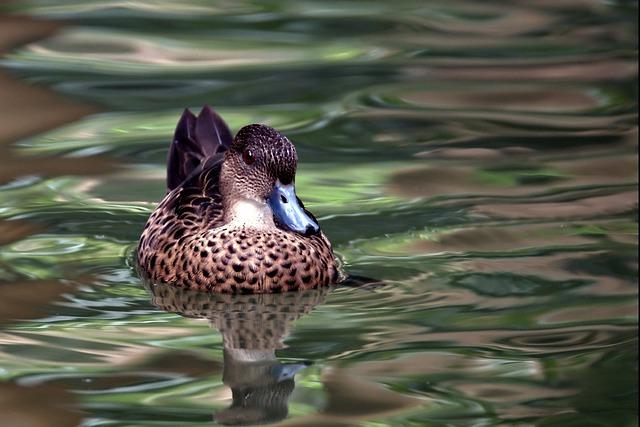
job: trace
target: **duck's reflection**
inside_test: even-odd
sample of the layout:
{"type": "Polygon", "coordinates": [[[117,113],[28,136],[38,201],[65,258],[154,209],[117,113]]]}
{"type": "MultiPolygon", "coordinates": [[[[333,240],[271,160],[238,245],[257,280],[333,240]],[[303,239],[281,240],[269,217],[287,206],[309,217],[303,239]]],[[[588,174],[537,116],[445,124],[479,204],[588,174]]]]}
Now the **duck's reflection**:
{"type": "Polygon", "coordinates": [[[284,419],[288,413],[288,400],[295,387],[294,375],[308,365],[304,363],[282,363],[276,358],[275,350],[283,347],[283,341],[295,321],[325,300],[331,289],[325,287],[307,291],[276,294],[250,295],[236,295],[208,294],[161,284],[146,286],[152,295],[152,303],[158,308],[187,317],[208,319],[211,325],[220,331],[223,337],[224,355],[223,381],[232,391],[232,402],[231,406],[215,414],[214,421],[227,425],[238,425],[271,423],[284,419]]]}
{"type": "Polygon", "coordinates": [[[295,387],[294,377],[297,372],[306,366],[305,364],[282,364],[274,357],[260,352],[256,353],[252,351],[247,352],[243,350],[226,348],[224,354],[224,367],[223,380],[224,384],[231,388],[233,401],[231,406],[215,415],[215,420],[221,424],[230,425],[276,422],[286,417],[288,412],[288,399],[295,387]],[[259,359],[264,356],[269,358],[259,359]]]}

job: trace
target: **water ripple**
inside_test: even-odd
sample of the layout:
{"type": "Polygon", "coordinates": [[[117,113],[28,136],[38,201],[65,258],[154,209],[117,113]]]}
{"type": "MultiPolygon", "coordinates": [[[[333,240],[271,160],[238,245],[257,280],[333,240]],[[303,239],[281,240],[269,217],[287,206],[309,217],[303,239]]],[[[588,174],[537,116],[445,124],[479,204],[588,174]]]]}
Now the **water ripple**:
{"type": "MultiPolygon", "coordinates": [[[[348,274],[377,279],[381,286],[339,287],[293,326],[277,355],[282,361],[314,363],[296,375],[296,391],[289,400],[288,425],[635,425],[637,409],[634,368],[637,364],[637,169],[637,4],[631,2],[555,1],[482,3],[467,1],[266,2],[146,1],[28,1],[12,5],[10,10],[65,24],[56,34],[2,54],[0,84],[15,77],[27,88],[56,92],[97,107],[80,110],[87,116],[66,125],[0,147],[0,206],[0,413],[24,413],[62,425],[163,425],[209,423],[235,400],[224,372],[223,336],[203,321],[157,310],[139,281],[131,256],[145,220],[164,191],[166,150],[181,109],[210,103],[235,130],[248,123],[268,123],[295,140],[300,161],[296,182],[299,195],[320,220],[348,274]]],[[[199,303],[197,313],[216,311],[208,299],[171,296],[164,303],[199,303]]],[[[50,97],[15,96],[15,104],[30,101],[56,111],[50,97]]],[[[19,123],[46,121],[43,112],[20,118],[19,123]]],[[[272,308],[256,302],[249,312],[266,314],[272,308]]]]}

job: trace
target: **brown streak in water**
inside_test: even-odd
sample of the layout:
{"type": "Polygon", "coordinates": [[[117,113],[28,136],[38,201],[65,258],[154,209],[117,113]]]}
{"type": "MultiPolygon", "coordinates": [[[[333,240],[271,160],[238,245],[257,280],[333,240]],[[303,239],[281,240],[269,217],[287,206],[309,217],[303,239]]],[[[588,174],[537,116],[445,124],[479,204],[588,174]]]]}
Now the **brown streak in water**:
{"type": "MultiPolygon", "coordinates": [[[[5,71],[0,71],[0,87],[3,95],[0,99],[0,143],[9,143],[77,120],[95,111],[95,108],[73,101],[67,100],[45,88],[31,85],[16,79],[5,71]]],[[[14,16],[0,16],[0,55],[7,53],[19,45],[51,35],[60,28],[60,24],[36,20],[30,17],[14,16]]]]}
{"type": "MultiPolygon", "coordinates": [[[[400,329],[390,329],[388,336],[393,338],[370,346],[370,351],[392,351],[401,343],[405,345],[412,343],[418,343],[425,345],[447,343],[457,348],[479,348],[503,351],[508,349],[514,354],[528,355],[561,353],[571,351],[583,351],[591,349],[599,349],[615,342],[620,335],[630,335],[637,329],[634,325],[614,326],[604,325],[560,327],[551,329],[547,326],[539,329],[532,329],[516,331],[503,329],[490,329],[492,325],[487,325],[487,329],[480,328],[478,319],[474,319],[475,330],[452,330],[431,332],[426,330],[418,331],[404,331],[400,329]],[[545,337],[552,337],[565,338],[565,341],[546,344],[537,340],[545,337]]],[[[470,324],[456,323],[455,328],[470,328],[470,324]]],[[[491,320],[489,316],[484,316],[483,321],[491,320]]]]}
{"type": "Polygon", "coordinates": [[[545,90],[514,86],[515,87],[488,88],[483,86],[468,88],[464,90],[449,88],[445,87],[437,90],[419,90],[401,95],[401,98],[410,103],[422,107],[454,109],[498,109],[505,111],[556,112],[568,112],[591,109],[597,107],[599,103],[595,96],[590,95],[585,91],[566,89],[549,88],[545,90]]]}
{"type": "Polygon", "coordinates": [[[480,205],[473,208],[474,212],[490,216],[494,218],[521,219],[529,218],[534,219],[550,219],[590,217],[631,213],[638,210],[638,193],[633,191],[609,195],[590,197],[572,202],[546,203],[523,203],[480,205]]]}
{"type": "MultiPolygon", "coordinates": [[[[214,359],[206,359],[197,354],[187,351],[173,350],[161,352],[150,349],[143,349],[144,357],[139,364],[132,363],[130,367],[116,373],[111,372],[106,375],[93,375],[91,381],[82,384],[82,391],[100,391],[129,386],[143,382],[147,382],[153,377],[165,378],[176,374],[195,377],[222,373],[222,364],[214,359]]],[[[77,378],[67,378],[63,377],[48,381],[46,384],[66,389],[78,389],[77,378]]]]}
{"type": "Polygon", "coordinates": [[[0,246],[2,246],[19,241],[25,238],[36,234],[42,230],[39,227],[33,224],[17,220],[8,220],[0,219],[0,246]]]}
{"type": "Polygon", "coordinates": [[[604,323],[613,319],[620,320],[626,318],[630,320],[637,318],[638,309],[638,305],[637,301],[630,301],[625,303],[611,304],[607,306],[570,307],[569,307],[537,317],[537,321],[544,324],[554,324],[571,323],[582,320],[593,322],[599,321],[604,323]]]}
{"type": "Polygon", "coordinates": [[[486,402],[494,405],[493,409],[501,419],[515,419],[529,417],[551,416],[557,413],[557,408],[552,406],[530,404],[538,400],[567,398],[578,393],[579,389],[566,387],[562,388],[534,384],[530,382],[518,384],[514,381],[507,384],[503,378],[495,378],[493,382],[487,383],[483,381],[479,382],[474,382],[467,379],[463,380],[443,381],[440,385],[457,391],[469,399],[486,402]]]}
{"type": "Polygon", "coordinates": [[[552,228],[546,229],[529,225],[514,227],[493,227],[460,229],[438,235],[436,240],[421,240],[411,243],[407,253],[426,253],[448,251],[457,252],[480,251],[510,251],[533,247],[581,245],[588,244],[594,241],[587,236],[569,235],[560,234],[552,228]]]}
{"type": "Polygon", "coordinates": [[[470,39],[476,38],[480,39],[493,36],[510,37],[544,28],[553,24],[554,18],[548,13],[532,8],[515,8],[505,4],[495,6],[485,3],[480,4],[472,2],[459,4],[460,9],[468,13],[481,13],[485,15],[491,12],[493,16],[489,23],[485,20],[457,19],[446,18],[434,19],[429,23],[431,27],[447,34],[456,33],[466,35],[470,39]]]}
{"type": "MultiPolygon", "coordinates": [[[[51,279],[49,280],[13,281],[9,284],[4,284],[0,282],[0,324],[12,323],[18,320],[35,319],[47,316],[51,313],[50,306],[52,302],[60,299],[63,294],[68,293],[74,290],[74,286],[57,280],[51,279]]],[[[82,283],[90,283],[91,277],[86,276],[73,279],[82,283]]]]}
{"type": "Polygon", "coordinates": [[[485,80],[508,81],[527,81],[534,80],[541,81],[548,80],[578,82],[610,81],[631,79],[638,75],[638,66],[636,62],[606,58],[601,60],[586,60],[573,63],[554,64],[544,63],[531,64],[525,63],[517,64],[501,64],[471,65],[434,65],[429,74],[431,78],[450,80],[470,80],[481,81],[485,80]]]}
{"type": "MultiPolygon", "coordinates": [[[[458,195],[467,194],[477,196],[518,196],[529,195],[561,188],[565,189],[579,186],[633,184],[638,182],[638,157],[627,155],[619,155],[614,157],[539,162],[535,157],[529,156],[526,160],[526,164],[555,170],[563,174],[556,181],[549,183],[512,186],[503,186],[487,184],[478,181],[476,167],[464,166],[418,166],[398,171],[392,176],[387,185],[388,191],[392,194],[410,198],[443,195],[458,195]]],[[[560,212],[559,205],[595,208],[591,202],[577,200],[573,202],[556,203],[547,205],[560,212]]],[[[496,209],[484,206],[476,206],[477,213],[501,213],[496,209]]],[[[624,193],[629,206],[637,203],[637,198],[631,192],[624,193]]],[[[605,199],[620,202],[625,201],[614,194],[605,199]]],[[[490,156],[483,152],[486,160],[496,160],[496,156],[490,156]]],[[[539,218],[550,218],[554,216],[549,211],[539,218]]],[[[500,164],[495,162],[488,162],[487,166],[495,166],[500,164]]],[[[579,212],[573,210],[570,216],[579,216],[579,212]]],[[[497,205],[487,205],[501,207],[510,205],[506,203],[497,205]]],[[[460,157],[464,155],[459,150],[455,154],[460,157]]],[[[533,203],[528,203],[529,208],[537,205],[533,203]]],[[[428,153],[420,155],[428,158],[428,153]]],[[[511,157],[503,156],[508,161],[511,157]]],[[[531,213],[525,217],[533,217],[531,213]]]]}
{"type": "Polygon", "coordinates": [[[406,411],[426,403],[424,400],[392,391],[373,381],[364,380],[356,375],[350,368],[334,368],[324,373],[322,380],[326,391],[327,403],[324,409],[320,413],[288,420],[282,424],[289,427],[298,426],[351,426],[356,424],[360,425],[364,421],[389,416],[399,412],[406,411]]]}
{"type": "MultiPolygon", "coordinates": [[[[404,120],[426,120],[446,123],[452,121],[471,121],[475,120],[483,122],[485,126],[492,123],[503,123],[508,124],[510,132],[515,126],[533,126],[545,128],[552,128],[557,131],[570,131],[574,133],[579,128],[579,135],[586,135],[594,131],[621,134],[630,130],[630,123],[635,123],[637,115],[633,114],[622,114],[611,116],[589,116],[578,114],[551,115],[547,113],[525,112],[468,110],[457,110],[451,111],[434,109],[430,110],[417,110],[413,108],[395,108],[393,109],[371,109],[367,111],[356,111],[347,115],[348,119],[359,120],[364,120],[372,122],[398,118],[404,120]]],[[[525,135],[532,135],[528,131],[525,135]]]]}
{"type": "MultiPolygon", "coordinates": [[[[66,99],[44,87],[29,84],[15,78],[5,71],[0,70],[0,139],[0,183],[4,183],[21,176],[30,175],[47,176],[100,174],[113,168],[114,162],[95,156],[79,159],[67,158],[19,157],[10,149],[9,144],[21,139],[70,123],[97,111],[96,107],[66,99]]],[[[37,20],[29,17],[0,15],[0,56],[20,45],[52,35],[62,26],[61,24],[37,20]]]]}
{"type": "MultiPolygon", "coordinates": [[[[595,130],[580,131],[536,132],[536,140],[546,139],[553,140],[568,137],[583,137],[592,139],[599,138],[603,140],[615,141],[602,146],[595,144],[590,144],[583,148],[577,154],[574,146],[559,146],[547,151],[543,151],[517,145],[497,148],[480,147],[472,145],[480,145],[477,135],[464,136],[446,141],[429,141],[429,144],[437,143],[446,146],[427,150],[416,153],[415,157],[431,160],[462,161],[471,161],[481,165],[485,162],[490,165],[490,161],[502,160],[513,161],[530,161],[532,155],[536,161],[551,160],[560,156],[570,157],[577,162],[585,162],[581,159],[610,158],[614,153],[634,147],[638,138],[637,127],[626,131],[614,132],[595,130]]],[[[500,135],[502,139],[512,138],[531,137],[531,133],[509,130],[507,134],[500,135]]],[[[637,160],[630,156],[622,160],[625,166],[637,160]]],[[[637,170],[634,175],[637,177],[637,170]]]]}
{"type": "Polygon", "coordinates": [[[69,411],[66,407],[72,404],[75,399],[72,394],[58,387],[47,385],[40,385],[36,387],[22,387],[12,383],[0,383],[0,412],[2,416],[2,424],[6,426],[48,427],[54,425],[59,427],[74,426],[79,425],[83,417],[81,411],[69,411]]]}

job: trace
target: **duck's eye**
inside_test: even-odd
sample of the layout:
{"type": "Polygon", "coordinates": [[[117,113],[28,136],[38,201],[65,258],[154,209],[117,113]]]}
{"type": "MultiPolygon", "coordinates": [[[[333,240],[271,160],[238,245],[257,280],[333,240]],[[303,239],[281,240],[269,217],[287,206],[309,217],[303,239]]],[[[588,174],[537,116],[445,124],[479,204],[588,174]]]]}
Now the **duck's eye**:
{"type": "Polygon", "coordinates": [[[245,149],[242,155],[242,157],[244,162],[248,165],[250,165],[254,163],[255,161],[255,157],[253,153],[250,149],[245,149]]]}

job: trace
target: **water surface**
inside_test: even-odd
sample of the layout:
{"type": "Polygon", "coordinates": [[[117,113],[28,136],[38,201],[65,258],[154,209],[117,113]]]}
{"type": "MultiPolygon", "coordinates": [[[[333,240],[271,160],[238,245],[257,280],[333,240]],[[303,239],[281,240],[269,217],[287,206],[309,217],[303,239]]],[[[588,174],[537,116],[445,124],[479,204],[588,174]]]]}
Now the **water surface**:
{"type": "MultiPolygon", "coordinates": [[[[0,414],[18,425],[146,426],[278,422],[291,426],[637,426],[637,290],[638,262],[637,3],[585,1],[489,2],[442,1],[284,2],[55,1],[31,0],[4,7],[6,12],[62,24],[54,33],[6,52],[0,60],[2,74],[49,92],[40,110],[60,108],[50,97],[83,106],[65,124],[0,144],[0,414]],[[260,121],[278,128],[296,143],[300,159],[297,180],[299,195],[318,218],[349,273],[383,280],[384,287],[340,287],[331,292],[289,297],[226,299],[144,286],[131,265],[131,254],[148,215],[163,195],[166,152],[176,121],[184,107],[198,108],[210,103],[234,129],[260,121]]],[[[32,110],[23,123],[40,123],[41,115],[32,110]]]]}

